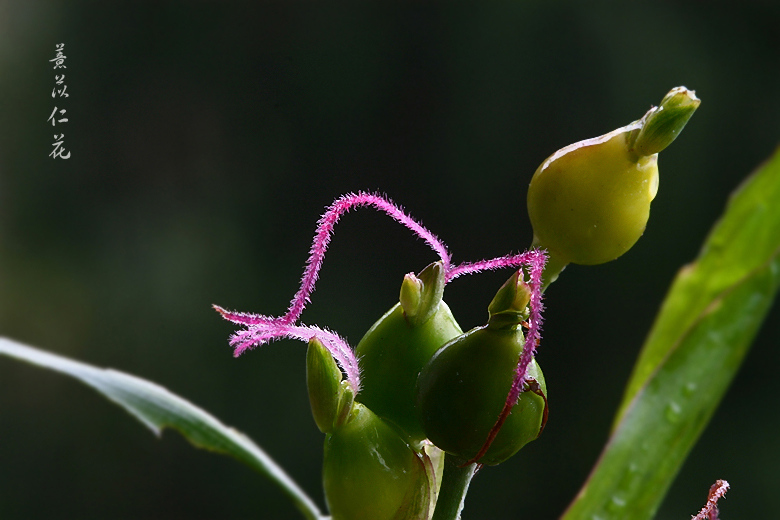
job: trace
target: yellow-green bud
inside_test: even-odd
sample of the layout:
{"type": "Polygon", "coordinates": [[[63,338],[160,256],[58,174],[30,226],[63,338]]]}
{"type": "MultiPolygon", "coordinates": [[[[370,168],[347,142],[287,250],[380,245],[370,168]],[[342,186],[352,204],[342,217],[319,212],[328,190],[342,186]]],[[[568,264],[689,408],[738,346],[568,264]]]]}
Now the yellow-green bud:
{"type": "Polygon", "coordinates": [[[643,233],[649,217],[650,204],[658,190],[657,154],[675,139],[700,103],[692,91],[679,86],[665,96],[660,106],[652,108],[642,119],[602,136],[572,144],[556,152],[542,163],[533,176],[528,190],[528,209],[534,232],[534,245],[546,248],[550,255],[547,278],[548,284],[567,263],[574,263],[590,265],[603,263],[617,258],[630,249],[643,233]]]}

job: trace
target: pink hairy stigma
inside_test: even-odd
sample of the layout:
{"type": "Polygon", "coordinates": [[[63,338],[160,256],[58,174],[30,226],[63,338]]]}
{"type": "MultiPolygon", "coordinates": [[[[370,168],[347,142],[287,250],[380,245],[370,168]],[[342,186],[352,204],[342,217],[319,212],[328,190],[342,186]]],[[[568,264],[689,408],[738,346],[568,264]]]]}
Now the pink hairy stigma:
{"type": "Polygon", "coordinates": [[[506,403],[510,403],[513,393],[515,402],[524,382],[528,365],[533,357],[540,338],[542,305],[541,300],[541,274],[546,261],[546,254],[539,250],[531,250],[523,253],[474,262],[467,262],[454,267],[451,263],[451,256],[445,244],[421,224],[384,196],[362,192],[342,195],[330,205],[319,220],[299,288],[290,303],[286,314],[278,317],[230,311],[215,305],[215,309],[227,320],[246,328],[231,335],[230,344],[235,348],[234,355],[238,356],[247,350],[281,338],[296,339],[307,342],[313,337],[317,337],[336,360],[357,391],[360,387],[360,371],[354,351],[344,339],[329,330],[311,326],[296,325],[306,305],[310,302],[335,225],[344,214],[357,207],[370,206],[385,213],[425,241],[438,255],[444,268],[446,283],[462,275],[502,268],[528,266],[532,293],[530,305],[529,329],[525,348],[517,367],[515,380],[506,403]]]}

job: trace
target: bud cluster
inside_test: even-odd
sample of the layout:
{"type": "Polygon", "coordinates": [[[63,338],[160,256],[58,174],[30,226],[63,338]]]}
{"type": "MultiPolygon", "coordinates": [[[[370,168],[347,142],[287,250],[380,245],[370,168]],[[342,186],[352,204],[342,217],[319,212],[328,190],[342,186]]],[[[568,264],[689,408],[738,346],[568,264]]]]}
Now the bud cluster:
{"type": "Polygon", "coordinates": [[[301,285],[284,316],[273,317],[228,311],[215,306],[224,318],[244,327],[230,337],[236,354],[281,337],[307,341],[307,383],[314,422],[325,435],[323,483],[333,519],[429,519],[434,514],[445,455],[461,465],[502,463],[541,434],[548,417],[547,386],[535,356],[540,339],[543,290],[568,263],[597,264],[612,260],[626,252],[640,238],[649,217],[649,207],[658,189],[657,154],[675,139],[700,103],[693,92],[678,86],[639,120],[602,136],[565,147],[546,159],[533,176],[528,191],[528,211],[534,230],[533,249],[517,254],[453,266],[448,248],[437,237],[383,196],[361,192],[338,198],[320,220],[301,285]],[[401,284],[399,301],[371,327],[354,350],[342,338],[328,330],[298,323],[313,291],[335,224],[351,209],[368,205],[384,212],[426,241],[440,258],[416,275],[407,273],[401,284]],[[516,270],[488,305],[488,323],[464,333],[443,298],[445,285],[462,275],[506,267],[516,270]]]}

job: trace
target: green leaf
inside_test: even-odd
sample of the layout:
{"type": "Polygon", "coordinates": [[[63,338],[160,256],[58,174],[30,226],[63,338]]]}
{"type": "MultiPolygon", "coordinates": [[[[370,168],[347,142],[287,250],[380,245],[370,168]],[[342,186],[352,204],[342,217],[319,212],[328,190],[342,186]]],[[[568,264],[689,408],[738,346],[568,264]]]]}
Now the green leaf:
{"type": "Polygon", "coordinates": [[[325,518],[315,504],[269,456],[245,435],[225,425],[205,411],[161,386],[143,379],[111,369],[102,369],[24,345],[12,340],[0,337],[0,354],[68,375],[92,387],[123,408],[159,436],[163,428],[169,427],[178,431],[196,447],[231,456],[261,473],[282,489],[308,520],[317,520],[325,518]]]}
{"type": "Polygon", "coordinates": [[[663,304],[639,357],[614,423],[610,438],[587,482],[564,515],[563,520],[597,519],[602,520],[630,519],[639,520],[652,518],[686,457],[707,424],[731,382],[774,299],[780,285],[780,197],[780,154],[779,150],[733,194],[721,219],[713,229],[696,261],[679,272],[663,304]]]}

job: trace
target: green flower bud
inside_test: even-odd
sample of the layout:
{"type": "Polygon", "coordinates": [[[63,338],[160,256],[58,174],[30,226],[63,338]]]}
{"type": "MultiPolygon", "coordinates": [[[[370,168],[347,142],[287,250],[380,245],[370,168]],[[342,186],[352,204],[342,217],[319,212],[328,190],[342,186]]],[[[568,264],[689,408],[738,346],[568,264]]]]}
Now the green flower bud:
{"type": "Polygon", "coordinates": [[[361,404],[356,402],[344,423],[325,436],[323,481],[327,503],[334,520],[422,520],[431,518],[437,492],[434,484],[441,481],[434,476],[434,465],[425,452],[419,453],[412,449],[393,428],[361,404]]]}
{"type": "MultiPolygon", "coordinates": [[[[490,306],[490,319],[487,325],[473,329],[443,346],[420,373],[417,385],[417,405],[425,433],[434,444],[449,454],[471,461],[480,453],[501,413],[514,378],[516,367],[524,346],[524,339],[520,324],[525,316],[530,290],[515,274],[499,291],[490,306]]],[[[546,419],[546,388],[543,373],[534,359],[528,367],[528,378],[536,382],[535,388],[522,392],[503,425],[485,453],[475,462],[492,465],[502,462],[514,454],[524,445],[538,437],[546,419]]]]}
{"type": "Polygon", "coordinates": [[[432,516],[441,476],[443,459],[441,451],[429,444],[418,450],[413,449],[396,429],[378,417],[365,406],[355,401],[352,383],[342,379],[342,374],[331,355],[316,337],[310,340],[307,355],[307,383],[313,416],[320,430],[327,434],[324,449],[323,480],[326,498],[334,520],[382,519],[403,520],[427,519],[432,516]]]}
{"type": "Polygon", "coordinates": [[[415,442],[421,441],[425,435],[416,413],[414,391],[417,378],[422,368],[443,344],[463,333],[447,305],[442,300],[444,285],[444,273],[441,263],[437,262],[430,265],[417,276],[410,274],[405,277],[401,287],[400,301],[372,326],[355,349],[362,368],[362,388],[357,399],[381,417],[390,421],[399,427],[415,442]]]}
{"type": "Polygon", "coordinates": [[[550,255],[547,278],[548,284],[567,263],[593,265],[613,260],[629,250],[643,233],[649,216],[650,205],[658,189],[657,153],[670,144],[678,135],[700,103],[692,91],[679,86],[665,96],[659,107],[654,107],[640,120],[602,136],[572,144],[556,152],[542,163],[532,178],[528,193],[528,210],[534,231],[534,245],[546,248],[550,255]]]}

